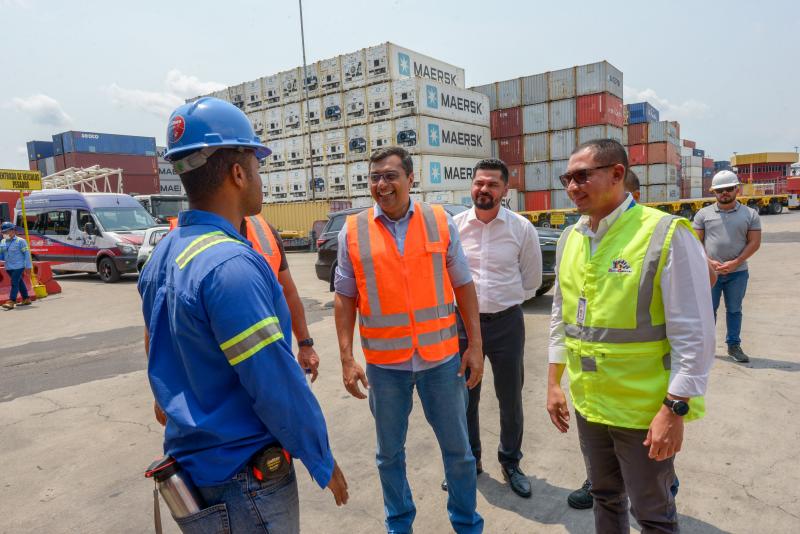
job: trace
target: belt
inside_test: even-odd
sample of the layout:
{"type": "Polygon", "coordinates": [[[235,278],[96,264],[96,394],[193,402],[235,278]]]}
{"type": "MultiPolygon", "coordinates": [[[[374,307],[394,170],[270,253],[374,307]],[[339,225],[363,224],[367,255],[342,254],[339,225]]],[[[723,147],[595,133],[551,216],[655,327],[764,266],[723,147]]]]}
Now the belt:
{"type": "Polygon", "coordinates": [[[480,313],[480,322],[490,322],[501,318],[515,312],[519,307],[519,305],[515,305],[503,310],[493,313],[480,313]]]}

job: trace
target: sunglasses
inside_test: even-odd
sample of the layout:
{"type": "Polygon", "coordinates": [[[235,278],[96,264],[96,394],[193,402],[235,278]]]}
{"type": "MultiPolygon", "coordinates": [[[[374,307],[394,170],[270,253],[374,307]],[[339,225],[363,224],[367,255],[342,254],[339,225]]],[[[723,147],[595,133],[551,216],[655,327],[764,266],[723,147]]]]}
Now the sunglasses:
{"type": "Polygon", "coordinates": [[[569,186],[570,182],[574,181],[578,185],[583,185],[588,181],[589,175],[592,171],[615,166],[617,163],[611,164],[584,169],[582,169],[560,175],[559,178],[565,189],[569,186]]]}
{"type": "Polygon", "coordinates": [[[718,188],[714,190],[715,194],[726,193],[733,192],[736,188],[736,186],[729,186],[731,187],[719,188],[718,188]]]}

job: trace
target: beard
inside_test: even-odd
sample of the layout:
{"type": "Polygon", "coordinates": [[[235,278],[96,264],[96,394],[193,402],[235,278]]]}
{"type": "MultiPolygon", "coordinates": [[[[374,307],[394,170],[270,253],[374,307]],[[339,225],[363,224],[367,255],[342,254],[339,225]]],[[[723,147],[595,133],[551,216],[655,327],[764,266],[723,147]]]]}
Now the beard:
{"type": "Polygon", "coordinates": [[[499,203],[489,195],[483,194],[479,194],[474,200],[474,204],[476,209],[485,210],[491,210],[499,203]]]}

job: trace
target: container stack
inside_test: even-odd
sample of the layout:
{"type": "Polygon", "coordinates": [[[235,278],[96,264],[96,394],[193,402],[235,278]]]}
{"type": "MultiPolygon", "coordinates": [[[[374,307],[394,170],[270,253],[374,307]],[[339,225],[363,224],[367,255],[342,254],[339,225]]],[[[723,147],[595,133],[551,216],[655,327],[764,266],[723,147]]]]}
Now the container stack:
{"type": "Polygon", "coordinates": [[[615,138],[621,141],[623,136],[622,72],[606,61],[542,73],[471,88],[488,96],[492,108],[491,129],[493,154],[509,165],[511,190],[519,192],[519,207],[529,211],[574,208],[558,178],[566,171],[568,157],[577,144],[596,138],[615,138]]]}
{"type": "Polygon", "coordinates": [[[371,204],[368,179],[368,157],[374,150],[391,145],[401,145],[413,154],[416,181],[412,190],[414,198],[437,202],[469,202],[472,170],[477,160],[491,154],[489,102],[485,95],[464,89],[464,70],[391,43],[386,43],[308,65],[306,72],[300,67],[228,88],[211,95],[231,102],[245,111],[259,136],[266,141],[273,153],[261,170],[265,203],[349,199],[354,207],[371,204]]]}
{"type": "Polygon", "coordinates": [[[714,173],[714,159],[706,157],[705,151],[698,148],[695,142],[690,140],[685,139],[681,142],[680,191],[680,198],[686,199],[693,198],[702,198],[708,194],[714,173]]]}

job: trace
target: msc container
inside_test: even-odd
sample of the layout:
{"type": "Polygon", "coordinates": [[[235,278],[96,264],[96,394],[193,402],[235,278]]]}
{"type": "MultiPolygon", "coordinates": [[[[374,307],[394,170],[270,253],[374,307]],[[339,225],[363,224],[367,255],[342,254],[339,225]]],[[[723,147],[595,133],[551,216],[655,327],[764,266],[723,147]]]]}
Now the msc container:
{"type": "Polygon", "coordinates": [[[259,109],[262,105],[264,99],[263,88],[263,77],[255,80],[245,83],[245,91],[244,95],[245,103],[245,110],[249,111],[259,109]]]}
{"type": "Polygon", "coordinates": [[[138,136],[123,135],[77,131],[70,131],[60,134],[63,144],[63,150],[65,154],[74,152],[83,153],[114,154],[144,156],[156,156],[155,138],[138,136]]]}
{"type": "Polygon", "coordinates": [[[240,108],[240,109],[244,109],[245,105],[245,82],[228,88],[231,103],[240,108]]]}
{"type": "Polygon", "coordinates": [[[346,149],[346,137],[344,129],[336,129],[323,132],[323,139],[325,154],[325,161],[328,163],[340,163],[345,161],[346,149]]]}
{"type": "Polygon", "coordinates": [[[542,133],[534,134],[524,136],[524,162],[531,162],[546,161],[551,159],[550,154],[550,135],[547,131],[542,133]]]}
{"type": "Polygon", "coordinates": [[[267,76],[262,79],[264,103],[267,107],[277,106],[281,105],[282,89],[281,91],[280,77],[277,73],[276,75],[267,76]]]}
{"type": "Polygon", "coordinates": [[[285,201],[288,197],[288,175],[286,171],[273,171],[268,174],[268,193],[270,198],[276,201],[285,201]]]}
{"type": "Polygon", "coordinates": [[[631,171],[635,173],[640,182],[640,185],[646,185],[648,182],[648,166],[643,164],[641,165],[632,165],[629,167],[631,171]]]}
{"type": "Polygon", "coordinates": [[[678,200],[680,197],[680,190],[678,186],[674,184],[668,185],[658,184],[656,185],[650,185],[645,187],[647,202],[665,202],[678,200]]]}
{"type": "Polygon", "coordinates": [[[551,190],[551,209],[574,209],[575,205],[569,197],[566,190],[551,190]]]}
{"type": "Polygon", "coordinates": [[[621,71],[606,61],[584,65],[576,67],[576,91],[578,96],[600,93],[609,93],[620,99],[623,97],[623,75],[621,71]]]}
{"type": "Polygon", "coordinates": [[[648,102],[637,103],[629,104],[626,106],[628,114],[628,124],[635,124],[655,122],[659,122],[659,111],[648,102]]]}
{"type": "Polygon", "coordinates": [[[575,67],[571,67],[565,69],[549,72],[548,76],[549,88],[549,100],[552,101],[576,97],[575,71],[575,67]]]}
{"type": "Polygon", "coordinates": [[[512,108],[521,106],[522,100],[521,78],[515,78],[515,79],[498,82],[497,87],[498,109],[512,108]]]}
{"type": "Polygon", "coordinates": [[[404,147],[412,153],[421,154],[430,154],[482,158],[489,157],[491,152],[491,141],[489,128],[425,116],[413,116],[400,118],[394,121],[395,135],[395,144],[404,147]]]}
{"type": "Polygon", "coordinates": [[[295,136],[285,140],[285,150],[287,166],[294,166],[303,165],[307,157],[307,138],[302,136],[295,136]]]}
{"type": "Polygon", "coordinates": [[[308,100],[302,100],[301,103],[302,122],[306,125],[307,131],[317,131],[321,129],[322,102],[320,98],[312,98],[308,100]]]}
{"type": "Polygon", "coordinates": [[[529,134],[545,132],[549,130],[549,104],[546,102],[531,105],[527,105],[522,108],[522,113],[523,133],[529,134]]]}
{"type": "Polygon", "coordinates": [[[349,126],[346,130],[347,152],[347,157],[348,161],[358,161],[368,158],[369,154],[369,150],[368,129],[366,125],[349,126]]]}
{"type": "Polygon", "coordinates": [[[368,83],[391,80],[398,80],[413,77],[429,79],[457,87],[464,88],[464,69],[437,60],[391,43],[384,43],[366,49],[366,79],[368,83]]]}
{"type": "Polygon", "coordinates": [[[694,148],[692,154],[692,155],[696,157],[702,158],[706,155],[705,154],[704,150],[694,148]]]}
{"type": "Polygon", "coordinates": [[[647,182],[642,182],[651,185],[660,185],[664,184],[669,185],[677,185],[678,179],[677,167],[675,165],[663,164],[648,164],[647,182]]]}
{"type": "Polygon", "coordinates": [[[342,90],[342,73],[340,60],[341,56],[337,56],[332,58],[324,60],[320,60],[317,64],[317,70],[319,77],[319,90],[320,94],[326,94],[334,92],[338,92],[342,90]]]}
{"type": "Polygon", "coordinates": [[[313,133],[308,136],[303,136],[304,142],[309,142],[309,153],[311,162],[320,165],[323,163],[325,152],[325,141],[322,133],[313,133]]]}
{"type": "Polygon", "coordinates": [[[613,139],[624,145],[623,138],[623,129],[615,126],[607,125],[598,125],[579,128],[577,131],[577,143],[581,144],[588,141],[596,139],[613,139]]]}
{"type": "Polygon", "coordinates": [[[644,144],[639,144],[637,145],[630,145],[627,147],[628,151],[628,161],[630,166],[641,165],[646,165],[648,162],[648,145],[644,144]]]}
{"type": "Polygon", "coordinates": [[[347,171],[350,195],[353,197],[360,196],[370,196],[369,183],[369,162],[365,161],[360,161],[358,162],[350,163],[347,167],[347,171]]]}
{"type": "Polygon", "coordinates": [[[653,122],[648,124],[648,143],[667,142],[679,138],[674,124],[668,121],[660,121],[658,122],[653,122]]]}
{"type": "Polygon", "coordinates": [[[392,112],[391,101],[391,84],[388,82],[367,86],[366,93],[368,116],[369,120],[377,120],[382,117],[388,118],[392,112]]]}
{"type": "Polygon", "coordinates": [[[300,70],[299,68],[295,68],[279,73],[279,82],[281,86],[281,100],[283,104],[286,104],[298,101],[301,97],[300,70]]]}
{"type": "Polygon", "coordinates": [[[297,103],[288,104],[283,107],[283,134],[286,136],[298,135],[302,133],[302,125],[305,121],[302,114],[302,106],[300,102],[295,102],[297,103]]]}
{"type": "Polygon", "coordinates": [[[414,172],[422,191],[467,191],[471,189],[474,167],[478,159],[472,158],[426,155],[422,155],[414,172]]]}
{"type": "Polygon", "coordinates": [[[29,161],[35,161],[54,156],[54,143],[50,141],[30,141],[26,143],[29,161]]]}
{"type": "Polygon", "coordinates": [[[549,105],[549,124],[550,130],[562,130],[576,127],[576,101],[572,98],[551,102],[549,105]]]}
{"type": "Polygon", "coordinates": [[[522,105],[528,105],[537,104],[546,102],[550,100],[549,95],[549,73],[543,73],[524,77],[521,79],[522,89],[522,105]]]}
{"type": "Polygon", "coordinates": [[[522,108],[517,107],[515,108],[497,110],[492,112],[492,125],[491,138],[501,138],[521,135],[523,130],[522,119],[522,108]]]}
{"type": "Polygon", "coordinates": [[[275,139],[266,142],[266,146],[270,149],[271,153],[268,157],[268,161],[271,169],[280,169],[286,167],[286,142],[282,139],[275,139]]]}
{"type": "Polygon", "coordinates": [[[345,119],[347,125],[361,124],[365,122],[367,117],[366,112],[366,92],[364,88],[355,88],[346,92],[344,97],[345,119]]]}
{"type": "Polygon", "coordinates": [[[322,129],[340,128],[345,125],[342,93],[333,93],[322,97],[322,129]]]}
{"type": "Polygon", "coordinates": [[[675,147],[672,143],[651,143],[646,146],[648,151],[647,158],[649,164],[663,163],[668,164],[677,165],[680,160],[675,147]]]}
{"type": "Polygon", "coordinates": [[[527,211],[545,211],[551,209],[551,191],[533,191],[524,193],[524,209],[527,211]]]}
{"type": "Polygon", "coordinates": [[[565,189],[560,180],[560,176],[566,173],[568,165],[568,160],[556,160],[550,162],[550,181],[551,189],[556,190],[561,190],[565,189]]]}
{"type": "Polygon", "coordinates": [[[550,156],[552,160],[563,159],[568,159],[571,155],[576,145],[576,130],[572,129],[564,130],[550,132],[550,156]]]}
{"type": "Polygon", "coordinates": [[[623,105],[621,99],[608,93],[590,95],[577,97],[577,126],[587,126],[605,124],[609,124],[621,128],[623,125],[623,105]]]}
{"type": "Polygon", "coordinates": [[[491,83],[479,86],[471,87],[470,90],[480,93],[484,95],[488,98],[489,106],[489,111],[496,109],[498,105],[497,102],[497,83],[491,83]]]}
{"type": "Polygon", "coordinates": [[[348,198],[348,179],[346,169],[346,165],[342,164],[334,164],[336,165],[331,165],[326,168],[326,177],[328,193],[329,198],[348,198]]]}
{"type": "Polygon", "coordinates": [[[392,83],[392,113],[394,117],[419,114],[483,126],[490,126],[490,113],[488,97],[480,93],[426,80],[416,79],[396,81],[392,83]]]}
{"type": "Polygon", "coordinates": [[[503,138],[498,140],[498,156],[506,165],[519,164],[524,163],[524,157],[523,138],[519,136],[503,138]]]}
{"type": "Polygon", "coordinates": [[[648,123],[640,123],[636,124],[628,124],[628,145],[647,144],[649,136],[648,133],[648,123]]]}
{"type": "MultiPolygon", "coordinates": [[[[310,170],[306,168],[300,168],[287,171],[287,196],[288,200],[305,200],[307,197],[308,188],[310,176],[310,170]]],[[[274,221],[272,225],[276,225],[274,221]]],[[[267,219],[271,221],[273,219],[267,219]]]]}
{"type": "Polygon", "coordinates": [[[525,191],[542,191],[550,189],[551,175],[549,162],[538,162],[536,163],[528,163],[525,167],[525,191]]]}
{"type": "Polygon", "coordinates": [[[516,164],[512,165],[508,165],[508,174],[509,172],[508,187],[511,189],[524,190],[525,183],[524,180],[525,172],[525,168],[524,164],[516,164]]]}
{"type": "Polygon", "coordinates": [[[369,139],[370,153],[378,149],[393,145],[395,144],[394,140],[393,121],[390,120],[371,124],[368,127],[368,135],[369,139]]]}

